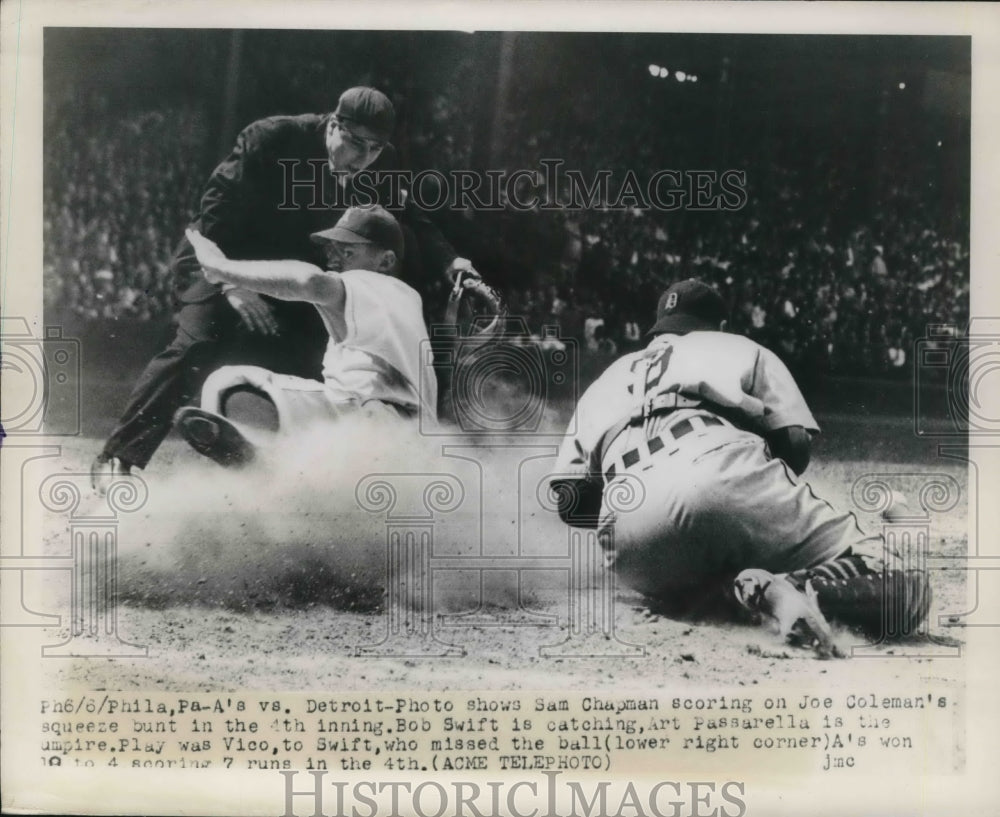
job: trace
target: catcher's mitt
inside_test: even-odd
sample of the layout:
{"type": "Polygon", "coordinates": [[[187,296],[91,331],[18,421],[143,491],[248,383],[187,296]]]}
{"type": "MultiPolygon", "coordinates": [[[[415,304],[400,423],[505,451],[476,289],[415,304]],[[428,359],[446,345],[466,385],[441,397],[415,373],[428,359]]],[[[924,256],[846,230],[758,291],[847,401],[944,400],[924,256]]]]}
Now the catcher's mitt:
{"type": "Polygon", "coordinates": [[[443,331],[435,332],[433,338],[440,399],[440,416],[455,420],[455,409],[453,387],[456,370],[472,365],[489,343],[504,331],[506,324],[507,308],[498,292],[480,280],[477,276],[459,270],[445,310],[443,331]]]}
{"type": "Polygon", "coordinates": [[[502,331],[507,313],[507,308],[498,292],[478,278],[470,275],[464,271],[460,271],[456,276],[445,312],[445,325],[458,327],[460,323],[467,324],[468,335],[463,341],[463,346],[468,349],[467,343],[471,341],[477,346],[488,341],[502,331]]]}

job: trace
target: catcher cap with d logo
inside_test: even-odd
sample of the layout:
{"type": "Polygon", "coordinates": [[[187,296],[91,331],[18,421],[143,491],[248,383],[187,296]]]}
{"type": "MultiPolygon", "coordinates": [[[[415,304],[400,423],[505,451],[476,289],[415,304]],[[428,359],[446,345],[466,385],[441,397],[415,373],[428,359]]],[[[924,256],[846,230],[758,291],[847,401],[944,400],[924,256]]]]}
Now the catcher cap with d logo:
{"type": "Polygon", "coordinates": [[[363,126],[382,139],[387,140],[391,137],[395,124],[395,112],[393,104],[385,94],[375,88],[359,86],[344,91],[340,97],[334,115],[337,119],[363,126]]]}
{"type": "Polygon", "coordinates": [[[698,330],[718,330],[721,322],[727,318],[727,312],[723,299],[716,290],[700,280],[692,278],[674,284],[667,289],[659,299],[655,324],[647,334],[652,335],[664,333],[681,333],[698,330]]]}
{"type": "Polygon", "coordinates": [[[393,250],[397,258],[402,258],[404,253],[404,238],[402,230],[395,217],[379,204],[371,207],[353,207],[347,210],[334,227],[310,235],[312,242],[321,244],[331,240],[349,244],[354,243],[374,244],[379,247],[393,250]]]}

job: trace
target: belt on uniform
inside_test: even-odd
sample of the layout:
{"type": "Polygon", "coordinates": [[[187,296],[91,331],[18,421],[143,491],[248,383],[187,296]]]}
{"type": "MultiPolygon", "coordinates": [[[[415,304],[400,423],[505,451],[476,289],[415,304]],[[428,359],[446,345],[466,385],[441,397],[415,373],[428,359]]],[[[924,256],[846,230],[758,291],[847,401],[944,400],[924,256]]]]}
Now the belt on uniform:
{"type": "Polygon", "coordinates": [[[627,470],[639,462],[645,454],[652,455],[667,448],[670,454],[674,453],[679,448],[673,444],[693,432],[699,423],[704,428],[730,425],[721,419],[711,414],[701,413],[683,419],[669,427],[657,435],[647,440],[644,445],[626,451],[611,464],[609,468],[605,470],[605,481],[610,481],[618,472],[620,466],[621,470],[627,470]]]}
{"type": "Polygon", "coordinates": [[[633,412],[610,427],[602,436],[598,442],[596,448],[599,462],[603,462],[608,449],[615,440],[630,427],[641,425],[647,420],[656,416],[661,416],[682,408],[696,408],[702,406],[702,400],[685,396],[675,392],[670,392],[656,395],[642,404],[636,405],[633,412]]]}

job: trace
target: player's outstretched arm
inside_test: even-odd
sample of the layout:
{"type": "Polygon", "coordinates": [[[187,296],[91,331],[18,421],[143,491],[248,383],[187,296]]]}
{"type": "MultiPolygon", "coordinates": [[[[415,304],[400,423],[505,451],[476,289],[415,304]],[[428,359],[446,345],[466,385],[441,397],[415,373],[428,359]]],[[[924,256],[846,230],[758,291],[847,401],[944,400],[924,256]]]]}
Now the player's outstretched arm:
{"type": "Polygon", "coordinates": [[[284,300],[305,301],[336,307],[342,306],[345,299],[345,291],[343,282],[337,273],[327,272],[312,264],[295,260],[276,260],[254,261],[229,259],[216,244],[196,231],[190,229],[185,232],[210,283],[227,283],[284,300]]]}

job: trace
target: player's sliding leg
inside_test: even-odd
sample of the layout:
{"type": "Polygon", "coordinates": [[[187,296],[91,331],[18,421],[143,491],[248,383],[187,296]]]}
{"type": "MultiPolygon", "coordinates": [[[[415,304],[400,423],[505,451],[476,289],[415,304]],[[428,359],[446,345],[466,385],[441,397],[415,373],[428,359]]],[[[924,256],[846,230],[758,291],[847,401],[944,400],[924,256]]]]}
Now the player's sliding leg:
{"type": "Polygon", "coordinates": [[[398,409],[374,399],[361,406],[356,400],[337,401],[323,384],[313,380],[275,373],[258,366],[226,366],[215,371],[206,379],[202,388],[200,408],[185,408],[178,411],[174,420],[179,432],[198,452],[228,467],[247,465],[260,453],[271,448],[281,437],[287,441],[313,428],[331,429],[343,417],[361,412],[366,418],[376,420],[384,416],[399,417],[398,409]],[[266,432],[256,427],[253,420],[242,415],[234,416],[230,410],[232,395],[248,391],[253,394],[259,407],[262,402],[276,418],[277,431],[266,432]]]}
{"type": "Polygon", "coordinates": [[[244,467],[257,458],[257,446],[248,436],[249,431],[225,415],[228,398],[237,390],[249,390],[274,405],[272,390],[273,373],[258,366],[226,366],[218,369],[207,377],[202,387],[200,407],[181,407],[174,416],[174,424],[181,436],[199,453],[226,467],[244,467]]]}
{"type": "Polygon", "coordinates": [[[90,472],[92,488],[101,496],[105,496],[112,484],[116,481],[131,478],[132,463],[115,456],[109,456],[101,454],[92,462],[90,472]]]}

